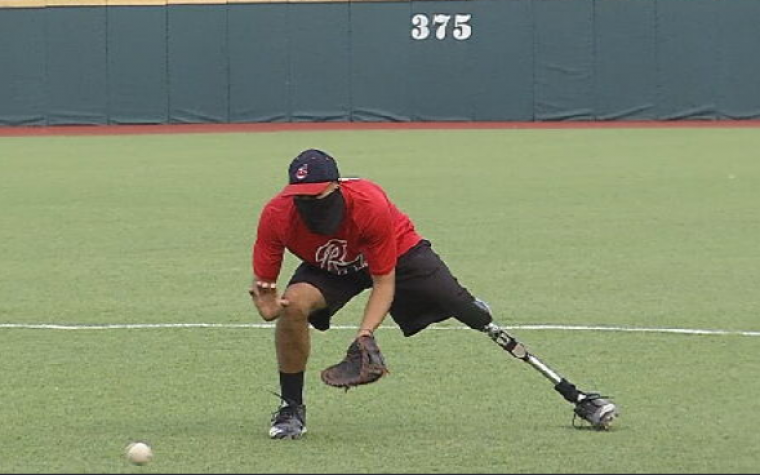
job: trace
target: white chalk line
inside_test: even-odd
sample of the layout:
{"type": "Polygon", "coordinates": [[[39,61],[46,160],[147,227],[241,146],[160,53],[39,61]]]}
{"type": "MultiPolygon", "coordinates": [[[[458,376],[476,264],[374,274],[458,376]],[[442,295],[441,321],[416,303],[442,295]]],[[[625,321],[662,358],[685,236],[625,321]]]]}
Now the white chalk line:
{"type": "MultiPolygon", "coordinates": [[[[148,324],[40,324],[0,323],[0,329],[62,330],[67,331],[101,330],[138,329],[182,329],[191,328],[246,329],[274,329],[274,323],[229,324],[218,323],[170,323],[148,324]]],[[[633,327],[537,324],[538,325],[521,325],[501,326],[507,330],[548,330],[571,331],[594,331],[677,334],[694,335],[745,336],[756,337],[760,336],[760,331],[723,330],[717,329],[660,328],[633,327]]],[[[427,330],[471,330],[465,326],[440,326],[432,325],[427,330]]],[[[343,325],[333,325],[330,329],[343,330],[356,330],[357,326],[343,325]]],[[[390,329],[399,329],[394,325],[383,325],[379,330],[390,329]]]]}

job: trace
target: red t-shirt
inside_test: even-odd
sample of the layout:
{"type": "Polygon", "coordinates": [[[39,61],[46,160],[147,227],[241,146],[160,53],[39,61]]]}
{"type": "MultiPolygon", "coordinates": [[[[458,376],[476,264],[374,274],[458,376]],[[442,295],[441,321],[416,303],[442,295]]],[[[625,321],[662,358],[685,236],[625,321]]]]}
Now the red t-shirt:
{"type": "Polygon", "coordinates": [[[285,197],[279,194],[269,201],[262,210],[258,226],[257,238],[253,247],[253,271],[255,276],[268,281],[277,281],[282,263],[285,249],[304,261],[336,275],[343,275],[366,268],[373,275],[384,275],[393,270],[399,257],[422,239],[410,219],[393,204],[379,185],[365,179],[343,179],[340,185],[345,201],[345,212],[343,221],[337,232],[330,236],[320,235],[310,231],[300,217],[291,197],[285,197]]]}

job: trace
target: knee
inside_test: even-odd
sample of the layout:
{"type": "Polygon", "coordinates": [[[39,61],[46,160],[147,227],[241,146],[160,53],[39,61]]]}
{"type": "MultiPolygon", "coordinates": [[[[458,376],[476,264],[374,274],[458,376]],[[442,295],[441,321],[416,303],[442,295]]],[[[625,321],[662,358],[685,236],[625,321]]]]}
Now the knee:
{"type": "Polygon", "coordinates": [[[280,320],[283,321],[295,323],[305,323],[308,319],[310,311],[307,305],[301,301],[295,300],[291,300],[288,305],[284,307],[280,315],[280,320]]]}
{"type": "Polygon", "coordinates": [[[287,289],[283,297],[289,303],[283,309],[279,318],[294,323],[307,323],[309,315],[317,308],[318,303],[310,287],[304,287],[298,284],[287,289]]]}

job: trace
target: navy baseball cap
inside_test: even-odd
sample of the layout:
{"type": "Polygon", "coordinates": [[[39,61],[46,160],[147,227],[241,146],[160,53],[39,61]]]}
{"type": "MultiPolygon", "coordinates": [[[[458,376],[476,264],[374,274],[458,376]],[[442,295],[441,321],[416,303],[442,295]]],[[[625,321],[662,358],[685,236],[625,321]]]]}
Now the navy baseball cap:
{"type": "Polygon", "coordinates": [[[301,195],[317,195],[323,192],[330,183],[339,181],[340,176],[336,161],[328,154],[320,150],[313,149],[309,149],[300,153],[290,164],[288,173],[289,177],[289,183],[281,193],[284,196],[301,195]]]}

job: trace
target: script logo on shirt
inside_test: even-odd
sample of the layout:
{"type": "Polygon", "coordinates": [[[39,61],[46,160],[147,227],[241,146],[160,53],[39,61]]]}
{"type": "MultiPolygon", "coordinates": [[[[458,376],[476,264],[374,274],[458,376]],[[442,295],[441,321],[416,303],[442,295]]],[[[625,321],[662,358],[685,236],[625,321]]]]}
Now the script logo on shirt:
{"type": "Polygon", "coordinates": [[[356,258],[351,261],[347,261],[347,241],[335,239],[331,239],[316,250],[315,259],[321,268],[331,273],[339,275],[344,275],[359,271],[367,266],[363,255],[359,254],[356,258]]]}

